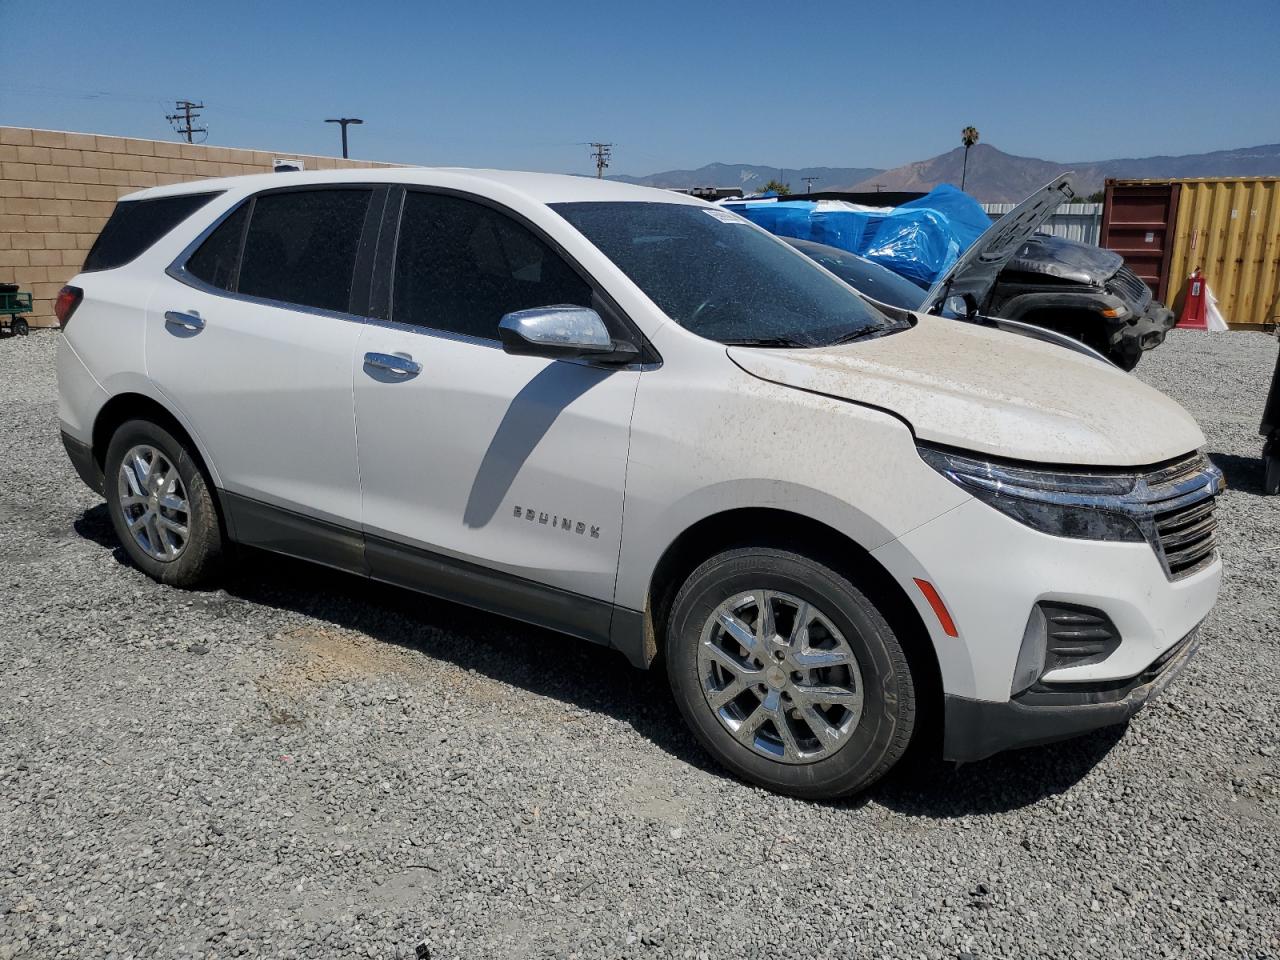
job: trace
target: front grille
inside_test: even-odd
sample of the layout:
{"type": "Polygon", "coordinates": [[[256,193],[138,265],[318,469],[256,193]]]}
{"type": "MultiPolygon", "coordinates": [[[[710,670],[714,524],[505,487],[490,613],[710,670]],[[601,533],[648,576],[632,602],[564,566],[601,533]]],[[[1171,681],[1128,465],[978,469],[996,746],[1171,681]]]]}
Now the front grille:
{"type": "Polygon", "coordinates": [[[1217,546],[1215,509],[1221,474],[1203,455],[1196,455],[1146,475],[1140,484],[1145,487],[1142,498],[1151,513],[1146,532],[1171,579],[1185,577],[1210,564],[1215,557],[1217,546]]]}
{"type": "Polygon", "coordinates": [[[1155,520],[1166,567],[1173,577],[1188,575],[1211,561],[1216,547],[1216,532],[1215,501],[1211,498],[1202,502],[1157,515],[1155,520]]]}
{"type": "Polygon", "coordinates": [[[1152,292],[1145,282],[1126,265],[1122,265],[1118,271],[1106,283],[1108,290],[1130,303],[1145,307],[1152,297],[1152,292]]]}

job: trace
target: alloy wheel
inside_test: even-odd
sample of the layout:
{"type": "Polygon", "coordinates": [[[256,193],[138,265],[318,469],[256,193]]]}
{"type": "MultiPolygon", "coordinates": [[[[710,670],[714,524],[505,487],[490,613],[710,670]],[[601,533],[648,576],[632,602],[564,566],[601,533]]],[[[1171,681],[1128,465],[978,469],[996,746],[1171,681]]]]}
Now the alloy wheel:
{"type": "Polygon", "coordinates": [[[119,469],[118,498],[125,524],[137,544],[149,557],[162,562],[173,562],[183,553],[189,538],[190,511],[185,488],[177,468],[163,452],[151,445],[137,445],[125,454],[119,469]]]}
{"type": "Polygon", "coordinates": [[[784,592],[759,589],[736,594],[715,608],[702,630],[697,659],[700,679],[705,699],[719,720],[736,740],[762,756],[785,763],[808,763],[824,759],[843,746],[858,723],[863,709],[863,680],[853,649],[831,620],[815,605],[784,592]]]}

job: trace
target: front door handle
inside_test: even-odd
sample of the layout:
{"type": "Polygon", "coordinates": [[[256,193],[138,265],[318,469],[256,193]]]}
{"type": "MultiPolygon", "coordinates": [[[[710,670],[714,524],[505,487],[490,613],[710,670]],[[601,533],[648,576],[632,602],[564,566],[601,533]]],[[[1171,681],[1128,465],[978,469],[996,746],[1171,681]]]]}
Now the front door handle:
{"type": "Polygon", "coordinates": [[[408,354],[389,354],[373,352],[367,352],[364,356],[364,362],[365,366],[387,371],[402,377],[408,377],[420,373],[422,368],[420,363],[416,362],[408,354]]]}
{"type": "Polygon", "coordinates": [[[166,311],[164,317],[166,324],[178,327],[191,332],[197,332],[205,328],[205,322],[196,311],[185,312],[175,311],[166,311]]]}

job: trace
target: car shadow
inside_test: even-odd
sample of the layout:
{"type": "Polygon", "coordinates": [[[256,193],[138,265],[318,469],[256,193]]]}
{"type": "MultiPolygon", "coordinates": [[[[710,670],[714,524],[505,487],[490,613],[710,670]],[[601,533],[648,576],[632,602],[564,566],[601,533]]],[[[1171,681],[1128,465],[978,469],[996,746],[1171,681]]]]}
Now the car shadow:
{"type": "Polygon", "coordinates": [[[482,528],[489,523],[504,500],[521,468],[558,417],[571,403],[611,375],[613,371],[576,364],[552,362],[526,383],[512,400],[482,459],[464,510],[463,523],[467,528],[482,528]]]}
{"type": "MultiPolygon", "coordinates": [[[[733,780],[696,742],[677,709],[662,669],[636,671],[619,652],[568,636],[303,561],[244,549],[236,551],[224,587],[229,597],[302,615],[440,660],[499,682],[581,709],[603,714],[623,723],[673,757],[711,775],[733,780]]],[[[910,816],[940,819],[1013,810],[1063,792],[1085,777],[1123,735],[1125,727],[1114,727],[1072,741],[1017,751],[959,767],[941,760],[933,738],[920,738],[896,769],[863,795],[829,804],[839,809],[855,809],[872,802],[910,816]]],[[[99,504],[73,523],[81,537],[111,551],[118,563],[130,563],[116,540],[105,505],[99,504]]]]}
{"type": "Polygon", "coordinates": [[[1264,490],[1264,462],[1261,455],[1261,440],[1259,440],[1259,455],[1252,457],[1210,451],[1209,456],[1213,463],[1222,470],[1228,489],[1254,495],[1262,495],[1264,490]]]}
{"type": "Polygon", "coordinates": [[[1071,740],[1006,752],[978,762],[959,765],[942,760],[935,746],[911,750],[900,765],[868,792],[866,799],[909,816],[939,819],[1013,811],[1065,792],[1088,775],[1123,737],[1127,729],[1127,724],[1108,727],[1071,740]]]}

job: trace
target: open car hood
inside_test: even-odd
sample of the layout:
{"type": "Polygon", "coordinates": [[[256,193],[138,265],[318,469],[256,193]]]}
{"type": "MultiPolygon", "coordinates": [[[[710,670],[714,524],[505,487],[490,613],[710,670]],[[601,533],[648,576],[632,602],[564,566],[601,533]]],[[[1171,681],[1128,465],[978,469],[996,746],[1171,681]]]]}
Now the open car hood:
{"type": "Polygon", "coordinates": [[[963,296],[977,309],[984,304],[1000,272],[1059,205],[1074,198],[1076,194],[1069,174],[1062,174],[1027,198],[993,224],[961,255],[951,269],[937,280],[924,298],[921,310],[930,313],[939,313],[948,297],[963,296]]]}
{"type": "Polygon", "coordinates": [[[1198,425],[1177,403],[1115,367],[1055,346],[977,326],[922,314],[912,329],[875,339],[818,349],[727,348],[730,358],[746,372],[761,379],[885,410],[907,421],[919,439],[998,457],[1039,463],[1099,466],[1146,466],[1184,455],[1206,443],[1198,425]]]}

